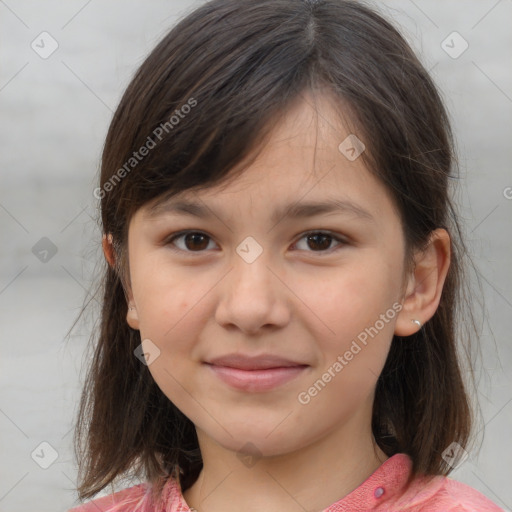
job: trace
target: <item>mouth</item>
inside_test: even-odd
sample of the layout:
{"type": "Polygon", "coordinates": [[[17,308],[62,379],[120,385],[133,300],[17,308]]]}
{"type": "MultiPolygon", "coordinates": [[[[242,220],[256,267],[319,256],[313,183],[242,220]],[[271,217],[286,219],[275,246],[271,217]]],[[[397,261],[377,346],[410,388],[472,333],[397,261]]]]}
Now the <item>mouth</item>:
{"type": "MultiPolygon", "coordinates": [[[[267,367],[259,368],[242,368],[217,364],[203,363],[208,367],[215,377],[231,387],[246,392],[262,392],[271,390],[284,385],[304,373],[310,365],[303,365],[289,364],[286,366],[276,366],[268,367],[269,363],[266,363],[267,367]]],[[[255,366],[253,362],[252,366],[255,366]]]]}

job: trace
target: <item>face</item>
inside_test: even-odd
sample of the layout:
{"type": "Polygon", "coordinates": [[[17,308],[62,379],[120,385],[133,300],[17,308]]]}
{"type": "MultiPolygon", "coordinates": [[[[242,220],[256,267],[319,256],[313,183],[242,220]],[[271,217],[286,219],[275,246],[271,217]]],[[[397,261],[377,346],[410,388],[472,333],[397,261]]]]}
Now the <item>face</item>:
{"type": "Polygon", "coordinates": [[[151,214],[149,205],[139,209],[130,221],[128,240],[132,310],[128,312],[127,322],[141,333],[145,351],[150,354],[149,369],[160,389],[202,432],[227,449],[236,450],[251,442],[264,455],[277,455],[305,447],[352,421],[369,421],[376,382],[389,350],[402,297],[405,245],[400,220],[386,188],[366,169],[361,158],[351,159],[353,152],[342,152],[338,146],[350,134],[334,116],[328,97],[309,97],[307,102],[297,102],[271,134],[270,140],[254,162],[227,187],[174,196],[161,211],[151,214]],[[252,370],[240,369],[245,361],[211,363],[215,359],[234,354],[243,357],[270,356],[281,360],[265,359],[248,363],[252,370]],[[305,204],[337,201],[335,209],[302,208],[305,204]],[[176,202],[196,202],[205,214],[199,217],[199,209],[172,208],[176,202]]]}

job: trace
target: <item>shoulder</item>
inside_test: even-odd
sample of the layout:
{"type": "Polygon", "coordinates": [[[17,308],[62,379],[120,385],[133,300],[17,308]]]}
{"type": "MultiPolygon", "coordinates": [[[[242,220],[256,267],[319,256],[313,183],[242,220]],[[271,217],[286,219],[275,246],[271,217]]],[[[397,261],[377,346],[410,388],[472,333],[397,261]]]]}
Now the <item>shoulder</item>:
{"type": "Polygon", "coordinates": [[[445,476],[443,479],[443,485],[438,493],[438,498],[440,505],[444,503],[452,507],[447,509],[451,512],[503,512],[503,510],[486,496],[477,490],[470,486],[445,476]]]}
{"type": "Polygon", "coordinates": [[[142,501],[146,495],[148,488],[146,483],[142,483],[122,490],[104,497],[97,498],[77,507],[71,509],[67,512],[127,512],[133,510],[133,506],[142,501]]]}
{"type": "Polygon", "coordinates": [[[400,501],[404,511],[417,512],[503,512],[503,509],[498,506],[483,494],[466,484],[459,482],[448,477],[437,476],[431,479],[420,478],[416,480],[401,498],[400,501]]]}
{"type": "MultiPolygon", "coordinates": [[[[152,512],[156,509],[151,493],[152,488],[150,483],[145,482],[103,497],[95,499],[89,502],[71,509],[67,512],[152,512]]],[[[173,512],[187,511],[189,510],[184,501],[179,483],[173,478],[168,478],[163,487],[161,496],[166,511],[173,512]]],[[[157,508],[160,510],[160,501],[157,508]]]]}

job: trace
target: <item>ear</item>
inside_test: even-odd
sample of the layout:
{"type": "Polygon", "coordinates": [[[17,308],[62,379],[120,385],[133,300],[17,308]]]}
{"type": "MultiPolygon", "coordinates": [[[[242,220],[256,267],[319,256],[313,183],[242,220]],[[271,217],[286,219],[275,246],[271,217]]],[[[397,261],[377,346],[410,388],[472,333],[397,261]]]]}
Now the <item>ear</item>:
{"type": "MultiPolygon", "coordinates": [[[[127,291],[128,308],[126,317],[128,325],[133,329],[138,330],[139,328],[139,321],[137,311],[134,303],[132,291],[130,287],[127,291]]],[[[115,267],[115,253],[113,245],[113,238],[110,232],[107,236],[106,234],[103,235],[102,244],[104,255],[108,263],[113,270],[115,267]]]]}
{"type": "Polygon", "coordinates": [[[139,330],[139,322],[138,313],[132,297],[131,291],[129,291],[129,301],[127,314],[126,319],[128,324],[131,328],[135,330],[139,330]]]}
{"type": "Polygon", "coordinates": [[[444,229],[436,229],[431,234],[427,247],[423,250],[416,253],[414,257],[414,267],[407,279],[405,295],[402,309],[397,318],[394,334],[400,336],[408,336],[417,332],[420,327],[414,322],[416,320],[424,324],[431,319],[438,307],[450,263],[451,247],[451,241],[448,232],[444,229]]]}
{"type": "Polygon", "coordinates": [[[102,242],[103,252],[106,259],[111,268],[115,268],[115,254],[112,242],[113,238],[111,234],[103,234],[102,242]]]}

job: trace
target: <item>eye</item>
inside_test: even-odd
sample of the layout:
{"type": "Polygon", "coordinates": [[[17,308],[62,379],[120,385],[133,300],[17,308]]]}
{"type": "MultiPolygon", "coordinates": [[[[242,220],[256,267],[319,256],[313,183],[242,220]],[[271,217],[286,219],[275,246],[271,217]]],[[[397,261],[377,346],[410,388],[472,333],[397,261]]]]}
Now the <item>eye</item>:
{"type": "MultiPolygon", "coordinates": [[[[172,250],[187,252],[204,252],[204,250],[209,248],[209,242],[213,242],[210,236],[200,231],[185,231],[173,235],[166,240],[165,244],[173,246],[172,250]]],[[[347,244],[346,240],[340,237],[324,231],[310,231],[302,235],[298,242],[293,245],[297,246],[304,238],[306,241],[306,247],[312,248],[312,250],[302,248],[298,250],[305,250],[308,252],[318,252],[323,253],[330,252],[347,244]],[[333,241],[338,242],[338,246],[333,249],[331,245],[333,241]]]]}
{"type": "Polygon", "coordinates": [[[314,249],[306,252],[318,252],[322,253],[331,252],[339,248],[347,243],[343,238],[334,235],[328,232],[322,231],[313,231],[303,234],[298,243],[294,244],[297,246],[301,240],[306,239],[306,246],[314,249]],[[332,240],[338,242],[338,247],[333,249],[329,246],[331,246],[332,240]]]}
{"type": "Polygon", "coordinates": [[[179,248],[172,247],[173,250],[179,250],[187,252],[202,252],[202,249],[208,248],[208,244],[207,240],[212,240],[209,236],[204,233],[197,231],[185,231],[172,236],[166,240],[165,245],[179,245],[174,243],[176,240],[183,239],[183,242],[179,248]]]}

